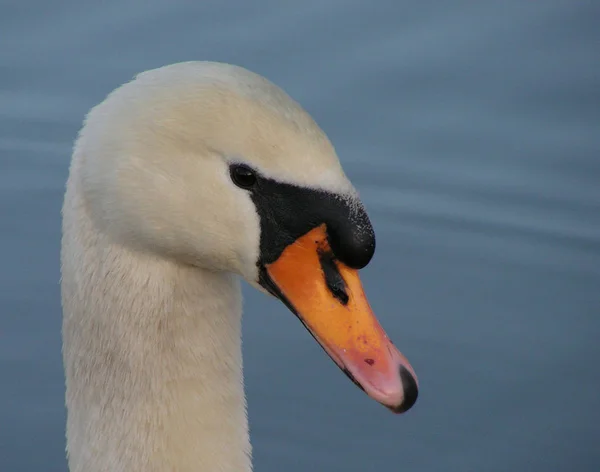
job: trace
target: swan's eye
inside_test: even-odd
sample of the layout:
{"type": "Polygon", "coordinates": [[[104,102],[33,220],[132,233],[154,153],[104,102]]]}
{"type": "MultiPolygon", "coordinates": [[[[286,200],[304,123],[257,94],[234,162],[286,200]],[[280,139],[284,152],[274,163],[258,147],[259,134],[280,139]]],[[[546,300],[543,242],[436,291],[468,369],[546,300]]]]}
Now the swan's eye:
{"type": "Polygon", "coordinates": [[[238,187],[245,188],[249,188],[253,187],[257,180],[255,172],[250,168],[244,165],[240,164],[235,164],[230,167],[230,174],[233,181],[238,187]]]}

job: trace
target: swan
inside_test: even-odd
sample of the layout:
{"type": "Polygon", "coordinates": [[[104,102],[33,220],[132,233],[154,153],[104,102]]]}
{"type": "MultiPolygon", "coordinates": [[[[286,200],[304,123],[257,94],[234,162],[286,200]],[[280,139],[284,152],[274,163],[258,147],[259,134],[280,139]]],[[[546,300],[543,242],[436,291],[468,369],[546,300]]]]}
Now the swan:
{"type": "Polygon", "coordinates": [[[211,62],[183,62],[144,72],[112,92],[88,113],[74,145],[62,211],[61,274],[63,352],[66,386],[66,446],[70,472],[248,472],[252,467],[242,369],[240,279],[283,302],[297,317],[342,371],[371,397],[398,414],[408,410],[416,401],[418,389],[416,373],[403,355],[394,347],[369,307],[358,274],[374,254],[375,238],[371,223],[354,187],[345,175],[330,141],[309,115],[283,91],[263,77],[237,66],[211,62]]]}

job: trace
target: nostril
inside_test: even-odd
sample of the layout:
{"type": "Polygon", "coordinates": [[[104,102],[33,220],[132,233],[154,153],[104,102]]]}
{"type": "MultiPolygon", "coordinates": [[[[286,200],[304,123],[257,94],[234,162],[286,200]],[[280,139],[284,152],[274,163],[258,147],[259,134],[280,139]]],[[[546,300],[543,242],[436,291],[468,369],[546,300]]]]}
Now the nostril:
{"type": "Polygon", "coordinates": [[[343,305],[348,305],[349,297],[346,288],[346,284],[339,271],[334,261],[333,254],[329,251],[318,251],[318,253],[322,271],[324,273],[326,285],[334,297],[343,305]]]}

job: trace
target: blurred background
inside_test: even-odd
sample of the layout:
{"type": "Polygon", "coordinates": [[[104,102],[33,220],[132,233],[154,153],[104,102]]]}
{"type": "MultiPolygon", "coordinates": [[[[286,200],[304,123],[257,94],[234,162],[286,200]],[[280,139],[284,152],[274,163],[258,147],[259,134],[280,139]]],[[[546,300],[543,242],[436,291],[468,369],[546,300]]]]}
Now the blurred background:
{"type": "Polygon", "coordinates": [[[372,306],[385,328],[418,372],[422,391],[415,407],[402,417],[394,416],[356,389],[339,371],[284,306],[246,287],[244,330],[245,370],[255,470],[268,471],[598,471],[600,464],[600,3],[591,1],[343,1],[339,0],[186,2],[182,1],[4,1],[0,9],[0,472],[65,472],[63,377],[61,358],[59,278],[60,210],[73,141],[89,108],[138,72],[178,61],[213,60],[242,65],[274,81],[302,104],[331,137],[348,174],[361,193],[378,235],[377,253],[362,275],[372,306]]]}

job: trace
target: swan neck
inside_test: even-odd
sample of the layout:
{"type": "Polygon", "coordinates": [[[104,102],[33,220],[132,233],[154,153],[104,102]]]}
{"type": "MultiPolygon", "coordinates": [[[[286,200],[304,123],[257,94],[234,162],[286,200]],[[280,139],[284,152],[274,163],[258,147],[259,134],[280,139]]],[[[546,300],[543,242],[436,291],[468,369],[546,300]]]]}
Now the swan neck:
{"type": "Polygon", "coordinates": [[[251,471],[250,450],[243,383],[241,341],[241,294],[238,280],[231,274],[212,272],[181,265],[152,255],[136,253],[110,242],[97,231],[86,214],[85,205],[74,196],[71,187],[65,202],[63,226],[62,265],[63,330],[67,417],[67,450],[71,472],[165,472],[251,471]]]}

